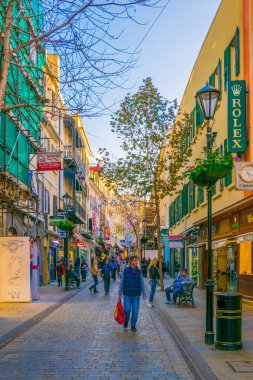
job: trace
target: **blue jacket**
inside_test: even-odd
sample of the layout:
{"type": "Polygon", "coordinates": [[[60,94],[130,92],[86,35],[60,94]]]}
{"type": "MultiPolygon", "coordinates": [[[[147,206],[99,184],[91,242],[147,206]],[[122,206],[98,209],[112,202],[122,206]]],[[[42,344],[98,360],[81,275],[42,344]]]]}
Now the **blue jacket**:
{"type": "Polygon", "coordinates": [[[146,296],[146,292],[144,284],[143,277],[141,271],[138,267],[133,268],[129,267],[128,267],[123,271],[122,275],[119,290],[119,296],[122,296],[122,292],[125,295],[132,297],[139,296],[141,295],[141,292],[145,297],[146,296]]]}
{"type": "Polygon", "coordinates": [[[110,264],[111,270],[114,270],[118,268],[117,262],[111,262],[110,264]]]}
{"type": "Polygon", "coordinates": [[[110,265],[106,266],[105,264],[102,269],[102,274],[106,275],[106,276],[110,275],[111,269],[110,265]]]}
{"type": "Polygon", "coordinates": [[[175,281],[173,285],[174,288],[184,289],[184,285],[182,285],[182,282],[187,283],[192,283],[192,279],[187,275],[188,276],[184,277],[181,275],[179,275],[177,279],[175,281]]]}

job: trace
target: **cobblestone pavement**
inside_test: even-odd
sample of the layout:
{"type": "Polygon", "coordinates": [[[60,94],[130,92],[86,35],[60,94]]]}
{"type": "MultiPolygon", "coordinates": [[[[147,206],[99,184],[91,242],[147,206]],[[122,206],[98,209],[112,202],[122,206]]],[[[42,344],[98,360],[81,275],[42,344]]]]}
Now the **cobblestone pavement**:
{"type": "Polygon", "coordinates": [[[21,335],[2,349],[0,357],[0,379],[4,380],[33,379],[43,380],[56,379],[69,380],[92,379],[96,380],[141,379],[149,380],[154,379],[164,380],[185,379],[193,379],[187,367],[171,340],[153,311],[149,309],[142,300],[141,304],[140,315],[138,322],[138,333],[127,332],[113,320],[113,313],[117,298],[118,282],[112,284],[110,296],[105,296],[101,285],[99,286],[100,294],[90,294],[87,289],[82,291],[69,301],[53,312],[36,325],[21,335]]]}

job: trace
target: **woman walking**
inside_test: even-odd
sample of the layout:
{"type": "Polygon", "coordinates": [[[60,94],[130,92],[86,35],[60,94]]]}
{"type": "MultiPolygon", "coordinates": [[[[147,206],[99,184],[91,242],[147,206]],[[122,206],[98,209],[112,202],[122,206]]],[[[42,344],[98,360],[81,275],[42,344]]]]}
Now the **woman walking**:
{"type": "Polygon", "coordinates": [[[154,307],[153,302],[157,284],[158,280],[159,282],[160,276],[159,270],[157,267],[157,259],[155,258],[153,259],[152,259],[148,268],[149,275],[151,280],[150,281],[151,290],[149,298],[149,305],[150,307],[154,307]]]}
{"type": "Polygon", "coordinates": [[[94,293],[99,293],[96,288],[98,284],[98,275],[100,271],[100,269],[98,267],[98,260],[96,259],[94,259],[93,264],[91,268],[90,272],[92,275],[93,281],[94,279],[94,284],[90,287],[89,288],[89,289],[91,293],[94,288],[94,293]]]}

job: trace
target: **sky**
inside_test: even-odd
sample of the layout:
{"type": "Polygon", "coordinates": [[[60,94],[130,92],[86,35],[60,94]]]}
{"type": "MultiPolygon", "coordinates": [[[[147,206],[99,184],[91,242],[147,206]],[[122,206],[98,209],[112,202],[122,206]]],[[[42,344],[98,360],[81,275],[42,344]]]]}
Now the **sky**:
{"type": "MultiPolygon", "coordinates": [[[[168,0],[168,5],[162,13],[151,29],[149,33],[140,46],[140,57],[138,63],[138,67],[132,69],[128,76],[129,76],[128,82],[130,90],[126,89],[118,89],[106,95],[105,103],[118,102],[123,99],[128,92],[135,93],[141,84],[143,79],[149,76],[152,77],[154,84],[162,95],[169,100],[177,99],[179,104],[181,100],[194,64],[209,28],[222,0],[168,0]]],[[[111,153],[114,160],[122,156],[121,152],[120,144],[116,137],[110,130],[110,116],[106,115],[98,118],[84,119],[84,124],[93,155],[95,155],[99,148],[106,147],[111,153]]],[[[162,9],[154,9],[145,13],[141,19],[147,25],[131,25],[124,34],[124,38],[128,41],[129,46],[132,51],[137,47],[156,18],[162,9]]]]}

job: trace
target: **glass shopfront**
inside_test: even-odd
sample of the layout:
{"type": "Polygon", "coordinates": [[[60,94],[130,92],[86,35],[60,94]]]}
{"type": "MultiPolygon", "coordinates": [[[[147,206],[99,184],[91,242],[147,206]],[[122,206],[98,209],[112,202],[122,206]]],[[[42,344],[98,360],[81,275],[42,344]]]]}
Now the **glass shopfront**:
{"type": "Polygon", "coordinates": [[[199,274],[198,265],[199,267],[198,260],[198,251],[197,247],[192,247],[188,249],[188,256],[189,264],[188,271],[189,269],[189,274],[192,279],[193,280],[198,282],[199,278],[199,274]]]}
{"type": "Polygon", "coordinates": [[[238,288],[237,271],[238,264],[237,253],[237,246],[236,241],[232,243],[226,243],[222,246],[218,248],[213,250],[213,274],[215,281],[215,290],[223,292],[237,292],[238,288]]]}
{"type": "Polygon", "coordinates": [[[172,248],[174,249],[170,249],[170,276],[175,278],[179,275],[181,270],[183,266],[183,249],[179,248],[172,248]]]}

